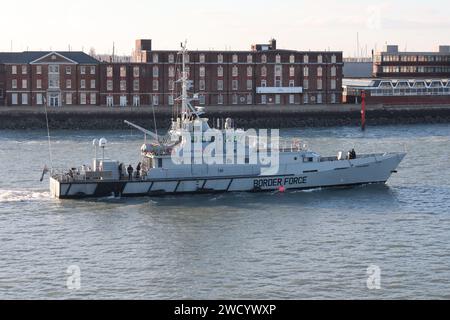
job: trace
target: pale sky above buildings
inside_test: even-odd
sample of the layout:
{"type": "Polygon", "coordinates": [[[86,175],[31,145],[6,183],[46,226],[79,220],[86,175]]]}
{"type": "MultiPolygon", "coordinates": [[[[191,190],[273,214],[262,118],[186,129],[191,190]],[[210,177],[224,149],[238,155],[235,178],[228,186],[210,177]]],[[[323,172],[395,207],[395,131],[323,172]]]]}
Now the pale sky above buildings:
{"type": "Polygon", "coordinates": [[[176,49],[181,41],[187,39],[189,49],[248,50],[252,43],[266,43],[271,37],[276,38],[278,48],[305,50],[344,50],[344,56],[356,56],[358,31],[361,51],[370,53],[371,49],[381,49],[386,43],[399,45],[399,50],[418,51],[433,51],[441,44],[450,44],[450,0],[399,0],[393,1],[339,0],[192,0],[188,1],[176,0],[79,0],[75,1],[53,0],[3,0],[0,6],[2,14],[0,20],[0,51],[15,51],[36,50],[69,50],[83,50],[88,52],[91,47],[95,47],[97,53],[111,53],[114,41],[117,54],[130,54],[134,46],[134,40],[140,38],[150,38],[154,49],[176,49]]]}

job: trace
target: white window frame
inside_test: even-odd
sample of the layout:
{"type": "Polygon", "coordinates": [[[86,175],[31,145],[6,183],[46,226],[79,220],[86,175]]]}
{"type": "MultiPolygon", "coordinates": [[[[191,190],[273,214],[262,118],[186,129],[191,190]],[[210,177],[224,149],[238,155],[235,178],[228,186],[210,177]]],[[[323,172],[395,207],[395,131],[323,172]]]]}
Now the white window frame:
{"type": "Polygon", "coordinates": [[[66,105],[71,105],[72,103],[72,93],[66,93],[65,102],[66,105]]]}
{"type": "Polygon", "coordinates": [[[96,93],[90,93],[90,104],[92,105],[96,105],[96,99],[97,101],[96,97],[96,93]]]}
{"type": "Polygon", "coordinates": [[[28,105],[28,93],[22,93],[21,95],[21,99],[22,105],[28,105]]]}

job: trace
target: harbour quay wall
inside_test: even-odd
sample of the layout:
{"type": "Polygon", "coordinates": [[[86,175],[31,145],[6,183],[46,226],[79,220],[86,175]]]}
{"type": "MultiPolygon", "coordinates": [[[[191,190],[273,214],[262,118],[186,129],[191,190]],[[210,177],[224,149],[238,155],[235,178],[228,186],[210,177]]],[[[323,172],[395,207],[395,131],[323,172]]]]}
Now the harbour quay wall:
{"type": "MultiPolygon", "coordinates": [[[[331,105],[293,105],[235,106],[207,106],[205,117],[209,118],[210,125],[216,124],[218,118],[222,123],[227,117],[232,118],[236,127],[245,128],[275,128],[353,126],[360,126],[361,112],[360,105],[338,104],[331,105]]],[[[155,127],[155,121],[158,128],[168,128],[172,117],[174,117],[173,109],[165,106],[151,107],[114,107],[92,106],[67,106],[63,107],[47,107],[47,113],[50,129],[84,130],[101,129],[124,129],[129,128],[123,121],[128,120],[146,128],[151,129],[155,127]]],[[[367,105],[366,110],[366,125],[437,123],[450,123],[450,105],[423,105],[405,106],[367,105]]],[[[45,107],[26,107],[0,107],[0,129],[46,129],[45,107]]]]}

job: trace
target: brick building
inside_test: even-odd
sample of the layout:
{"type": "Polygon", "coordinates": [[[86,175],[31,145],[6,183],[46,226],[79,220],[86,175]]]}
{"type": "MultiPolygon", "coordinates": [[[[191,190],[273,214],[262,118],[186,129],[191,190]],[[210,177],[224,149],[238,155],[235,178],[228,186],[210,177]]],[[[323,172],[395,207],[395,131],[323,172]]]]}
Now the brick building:
{"type": "Polygon", "coordinates": [[[0,90],[3,94],[3,98],[0,102],[4,105],[42,105],[46,103],[50,106],[56,106],[78,104],[98,104],[99,96],[99,85],[98,80],[99,62],[83,52],[24,52],[20,53],[0,53],[0,90]]]}
{"type": "MultiPolygon", "coordinates": [[[[181,64],[176,50],[151,50],[151,40],[137,40],[132,63],[108,63],[100,62],[81,52],[44,52],[0,53],[0,67],[5,67],[4,99],[3,104],[12,105],[39,105],[46,101],[48,105],[93,104],[114,106],[165,105],[173,105],[179,90],[178,80],[181,64]]],[[[281,50],[276,48],[276,40],[271,40],[269,44],[261,44],[253,45],[250,51],[190,51],[188,56],[189,60],[187,66],[192,86],[189,91],[198,94],[198,105],[287,104],[315,104],[340,103],[342,95],[342,52],[281,50]]]]}

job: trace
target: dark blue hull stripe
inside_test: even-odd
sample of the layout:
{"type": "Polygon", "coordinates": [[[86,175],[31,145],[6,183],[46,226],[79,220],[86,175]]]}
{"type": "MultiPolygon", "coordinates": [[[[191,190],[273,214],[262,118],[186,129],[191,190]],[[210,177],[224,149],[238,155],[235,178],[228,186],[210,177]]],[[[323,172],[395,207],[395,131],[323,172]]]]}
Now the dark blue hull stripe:
{"type": "MultiPolygon", "coordinates": [[[[221,193],[228,192],[229,189],[233,180],[232,178],[226,189],[219,190],[209,189],[203,189],[195,191],[166,192],[165,190],[157,190],[151,191],[153,184],[150,187],[148,192],[144,193],[134,193],[120,194],[120,192],[115,192],[123,189],[127,182],[112,182],[108,183],[109,189],[103,182],[101,187],[98,185],[93,195],[89,195],[84,193],[78,193],[73,195],[65,194],[67,195],[62,195],[58,198],[65,199],[86,198],[111,196],[113,192],[116,196],[129,197],[154,196],[159,196],[179,194],[194,194],[217,193],[221,193]]],[[[372,182],[369,182],[346,184],[323,186],[295,187],[286,189],[289,190],[304,190],[322,188],[326,189],[329,188],[350,187],[359,185],[378,184],[386,183],[386,181],[376,181],[372,182]]],[[[259,189],[255,189],[236,191],[237,192],[270,192],[278,190],[276,189],[259,189]]]]}

